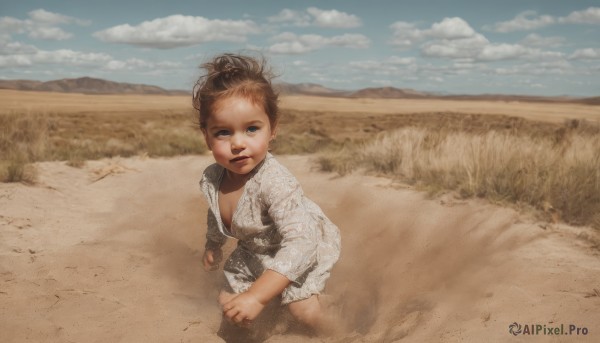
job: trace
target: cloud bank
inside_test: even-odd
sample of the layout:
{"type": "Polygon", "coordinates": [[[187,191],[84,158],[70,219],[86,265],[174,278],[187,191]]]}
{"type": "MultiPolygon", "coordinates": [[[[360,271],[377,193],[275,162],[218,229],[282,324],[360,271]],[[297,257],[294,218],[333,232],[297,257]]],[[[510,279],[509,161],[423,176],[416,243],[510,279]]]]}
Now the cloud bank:
{"type": "Polygon", "coordinates": [[[195,45],[207,42],[221,41],[230,42],[245,42],[248,35],[261,33],[259,28],[252,20],[230,20],[210,19],[196,16],[173,15],[166,17],[143,22],[135,26],[124,24],[93,33],[93,36],[105,42],[128,44],[141,47],[163,49],[168,49],[195,45]]]}

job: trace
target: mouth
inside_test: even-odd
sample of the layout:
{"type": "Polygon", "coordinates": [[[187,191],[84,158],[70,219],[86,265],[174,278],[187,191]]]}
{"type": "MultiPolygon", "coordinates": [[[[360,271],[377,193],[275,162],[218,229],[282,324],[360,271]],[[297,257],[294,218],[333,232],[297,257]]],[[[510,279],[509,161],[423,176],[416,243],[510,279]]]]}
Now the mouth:
{"type": "Polygon", "coordinates": [[[230,162],[237,162],[245,160],[249,158],[248,156],[240,156],[230,160],[230,162]]]}

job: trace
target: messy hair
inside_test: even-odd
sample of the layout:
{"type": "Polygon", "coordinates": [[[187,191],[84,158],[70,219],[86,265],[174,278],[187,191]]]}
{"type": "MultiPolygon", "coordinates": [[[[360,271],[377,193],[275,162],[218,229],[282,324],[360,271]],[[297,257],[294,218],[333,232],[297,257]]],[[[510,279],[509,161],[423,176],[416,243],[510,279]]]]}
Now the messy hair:
{"type": "Polygon", "coordinates": [[[205,74],[198,79],[194,87],[193,96],[193,106],[199,113],[199,122],[202,129],[206,129],[206,123],[211,113],[215,110],[214,106],[219,100],[234,96],[240,96],[263,108],[269,119],[272,129],[276,127],[278,116],[278,95],[272,87],[271,81],[274,76],[268,67],[264,58],[256,58],[248,56],[227,53],[215,57],[209,62],[202,64],[201,68],[205,70],[205,74]]]}

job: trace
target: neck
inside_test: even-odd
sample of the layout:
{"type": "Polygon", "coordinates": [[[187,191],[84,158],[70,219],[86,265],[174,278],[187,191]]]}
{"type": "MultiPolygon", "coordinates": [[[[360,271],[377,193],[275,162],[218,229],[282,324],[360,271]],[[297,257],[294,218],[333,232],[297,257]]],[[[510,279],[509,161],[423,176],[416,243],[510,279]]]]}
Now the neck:
{"type": "Polygon", "coordinates": [[[226,169],[226,176],[229,181],[233,183],[236,183],[243,184],[248,180],[250,173],[246,174],[237,174],[230,171],[226,169]]]}

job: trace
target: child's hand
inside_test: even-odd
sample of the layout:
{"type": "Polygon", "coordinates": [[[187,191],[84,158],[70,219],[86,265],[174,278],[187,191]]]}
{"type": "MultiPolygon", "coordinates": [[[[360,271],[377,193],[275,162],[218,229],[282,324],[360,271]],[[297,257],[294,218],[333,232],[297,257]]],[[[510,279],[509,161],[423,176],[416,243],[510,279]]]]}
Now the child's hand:
{"type": "Polygon", "coordinates": [[[238,295],[223,305],[223,313],[225,317],[236,324],[243,326],[248,326],[258,316],[265,306],[255,296],[248,292],[245,292],[238,295]]]}
{"type": "Polygon", "coordinates": [[[204,253],[203,260],[203,264],[205,271],[212,271],[217,270],[222,259],[222,251],[219,247],[214,249],[206,249],[204,253]]]}

